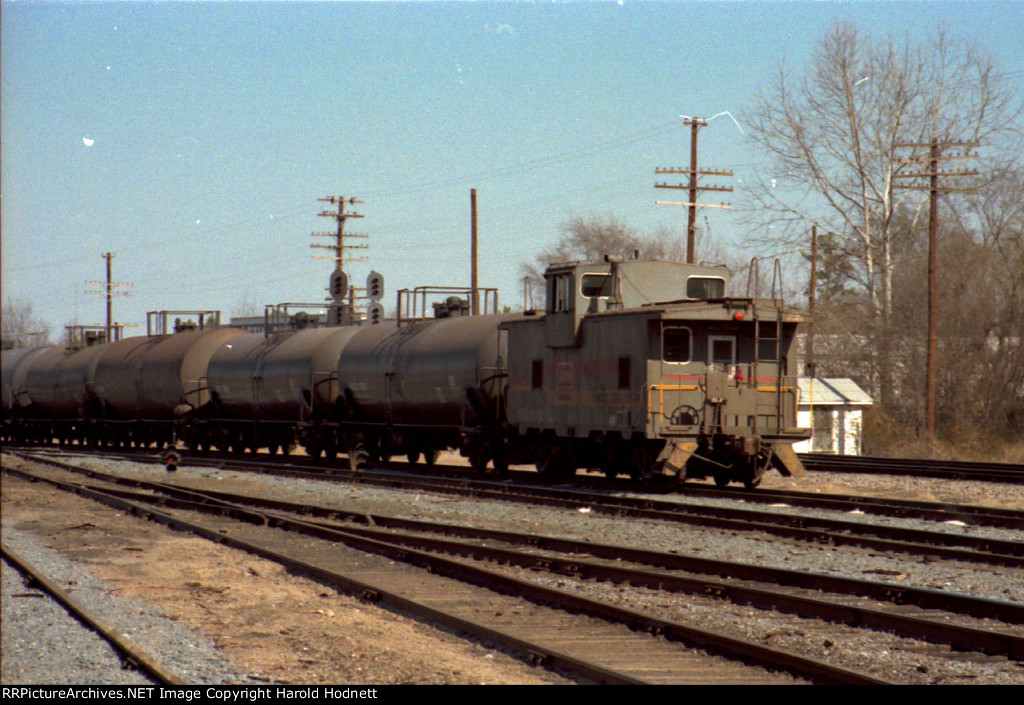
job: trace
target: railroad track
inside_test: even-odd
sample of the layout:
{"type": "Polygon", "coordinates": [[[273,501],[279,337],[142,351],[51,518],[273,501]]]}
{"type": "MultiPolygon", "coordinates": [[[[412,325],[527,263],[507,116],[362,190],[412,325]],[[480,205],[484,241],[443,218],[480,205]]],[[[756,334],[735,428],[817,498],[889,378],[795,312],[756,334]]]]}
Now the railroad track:
{"type": "MultiPolygon", "coordinates": [[[[557,507],[584,508],[591,512],[618,517],[651,519],[712,528],[761,533],[797,541],[882,551],[1017,568],[1024,567],[1024,555],[1019,538],[1004,539],[939,530],[929,530],[781,511],[783,507],[760,509],[744,506],[705,505],[660,499],[655,496],[632,497],[587,491],[573,487],[554,487],[468,478],[464,476],[436,477],[387,470],[331,471],[315,464],[257,460],[190,457],[186,463],[232,470],[269,472],[298,480],[323,480],[557,507]]],[[[759,500],[787,504],[846,512],[853,515],[871,512],[891,516],[912,517],[938,523],[973,524],[1019,530],[1024,524],[1024,512],[982,507],[792,493],[773,493],[759,500]]],[[[762,492],[711,492],[704,495],[749,500],[762,492]]]]}
{"type": "MultiPolygon", "coordinates": [[[[331,536],[346,543],[370,542],[359,547],[410,562],[415,554],[415,562],[438,572],[454,570],[448,563],[437,564],[421,552],[444,553],[572,578],[572,590],[586,591],[588,582],[595,579],[725,599],[763,609],[776,609],[804,617],[874,628],[943,644],[959,650],[971,650],[1018,659],[1024,658],[1024,643],[1019,628],[1009,633],[966,623],[965,614],[978,619],[997,619],[1012,625],[1024,624],[1024,607],[1011,603],[953,595],[939,591],[907,588],[890,584],[839,578],[683,557],[679,555],[566,540],[560,538],[484,530],[358,514],[346,517],[336,508],[320,508],[225,494],[202,493],[206,510],[220,512],[227,506],[276,526],[288,525],[303,532],[331,536]],[[862,604],[849,604],[847,597],[826,599],[809,591],[828,590],[842,596],[863,595],[862,604]],[[337,525],[340,517],[361,522],[374,528],[337,525]],[[459,536],[460,540],[429,538],[433,532],[459,536]],[[311,516],[334,517],[331,523],[310,521],[311,516]],[[627,562],[657,568],[626,567],[627,562]],[[530,547],[525,551],[507,548],[516,545],[530,547]],[[290,518],[284,514],[301,515],[301,519],[290,518]],[[882,608],[868,601],[885,603],[882,608]]],[[[197,501],[195,492],[130,481],[150,491],[169,492],[188,502],[197,501]]],[[[124,500],[171,502],[135,493],[121,494],[124,500]]],[[[662,622],[644,622],[644,628],[659,631],[666,628],[662,622]]]]}
{"type": "MultiPolygon", "coordinates": [[[[568,576],[584,581],[593,579],[672,592],[710,596],[764,609],[773,609],[805,617],[885,631],[944,644],[960,650],[974,650],[1024,661],[1024,626],[1014,634],[960,624],[951,624],[949,620],[961,617],[996,620],[1012,625],[1024,624],[1024,605],[836,576],[764,568],[736,562],[700,559],[668,553],[554,537],[358,513],[345,514],[334,508],[312,506],[229,493],[196,492],[173,489],[167,493],[185,501],[184,507],[195,509],[191,501],[209,502],[210,511],[220,511],[225,507],[245,507],[264,512],[270,525],[292,526],[298,516],[303,531],[315,534],[317,528],[354,534],[373,541],[568,576]],[[863,604],[851,604],[844,599],[823,599],[822,592],[866,598],[863,604]],[[626,566],[632,564],[688,573],[679,575],[626,566]],[[433,538],[434,533],[472,541],[433,538]],[[314,516],[334,519],[329,522],[309,520],[314,516]],[[505,546],[523,546],[529,550],[510,549],[505,546]],[[877,608],[876,601],[893,608],[877,608]]],[[[167,500],[137,493],[118,493],[122,498],[166,504],[167,500]]]]}
{"type": "Polygon", "coordinates": [[[812,454],[798,454],[807,471],[819,472],[861,473],[931,477],[953,480],[972,480],[990,482],[1024,483],[1024,465],[1015,464],[938,460],[900,459],[860,456],[851,456],[812,454]]]}
{"type": "Polygon", "coordinates": [[[335,528],[236,506],[205,496],[198,503],[133,493],[132,497],[51,478],[46,480],[66,490],[285,564],[320,581],[394,609],[416,613],[523,653],[534,662],[572,672],[597,682],[644,683],[698,682],[793,683],[793,676],[776,674],[779,669],[816,682],[879,683],[880,679],[781,650],[548,587],[421,550],[335,528]],[[143,499],[165,503],[159,510],[139,502],[143,499]],[[345,565],[344,575],[331,567],[345,565]]]}

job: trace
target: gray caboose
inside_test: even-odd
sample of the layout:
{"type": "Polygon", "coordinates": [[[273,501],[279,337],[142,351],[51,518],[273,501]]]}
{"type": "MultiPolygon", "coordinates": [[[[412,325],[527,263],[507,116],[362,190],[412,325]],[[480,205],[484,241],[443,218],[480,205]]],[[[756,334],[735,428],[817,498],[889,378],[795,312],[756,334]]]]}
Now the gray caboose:
{"type": "Polygon", "coordinates": [[[547,300],[544,315],[511,320],[501,326],[508,333],[509,371],[507,394],[508,453],[512,462],[532,461],[541,472],[555,476],[574,473],[577,468],[601,469],[610,477],[622,472],[646,481],[659,474],[679,479],[713,477],[720,486],[736,480],[755,487],[769,466],[789,475],[803,471],[790,445],[808,437],[808,431],[797,427],[798,385],[790,367],[790,350],[801,315],[784,309],[783,300],[726,297],[730,274],[726,267],[608,258],[601,263],[555,265],[545,272],[547,300]]]}

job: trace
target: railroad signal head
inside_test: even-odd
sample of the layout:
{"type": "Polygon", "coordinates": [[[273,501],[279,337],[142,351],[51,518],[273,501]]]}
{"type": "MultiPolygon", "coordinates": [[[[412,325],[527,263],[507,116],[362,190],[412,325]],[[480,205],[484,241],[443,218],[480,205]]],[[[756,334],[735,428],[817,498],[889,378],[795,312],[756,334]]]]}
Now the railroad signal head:
{"type": "Polygon", "coordinates": [[[368,306],[367,311],[367,320],[372,325],[379,324],[384,321],[385,313],[384,307],[380,302],[375,301],[368,306]]]}
{"type": "Polygon", "coordinates": [[[331,274],[330,283],[330,294],[335,301],[340,301],[347,297],[349,290],[349,285],[348,276],[342,270],[337,270],[331,274]]]}
{"type": "Polygon", "coordinates": [[[383,275],[375,271],[371,271],[366,282],[366,288],[367,294],[371,301],[378,301],[383,297],[384,291],[384,279],[383,275]]]}
{"type": "Polygon", "coordinates": [[[351,324],[350,307],[344,304],[333,304],[328,309],[328,320],[330,326],[346,326],[351,324]]]}

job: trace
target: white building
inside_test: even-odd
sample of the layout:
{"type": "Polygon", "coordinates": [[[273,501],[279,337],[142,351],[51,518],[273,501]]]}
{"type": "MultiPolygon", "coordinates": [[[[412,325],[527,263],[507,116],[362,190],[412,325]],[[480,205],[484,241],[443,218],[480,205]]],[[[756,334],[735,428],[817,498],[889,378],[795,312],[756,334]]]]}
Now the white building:
{"type": "Polygon", "coordinates": [[[864,407],[873,404],[873,399],[852,380],[847,378],[799,378],[800,399],[798,409],[798,425],[803,428],[813,428],[813,438],[793,445],[794,450],[799,453],[814,452],[850,455],[860,455],[862,448],[862,427],[864,407]]]}

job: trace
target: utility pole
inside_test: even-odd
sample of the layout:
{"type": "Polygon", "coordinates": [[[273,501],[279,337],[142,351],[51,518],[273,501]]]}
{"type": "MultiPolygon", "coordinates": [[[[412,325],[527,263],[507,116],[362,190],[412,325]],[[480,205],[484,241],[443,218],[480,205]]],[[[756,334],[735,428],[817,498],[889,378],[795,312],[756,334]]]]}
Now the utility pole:
{"type": "Polygon", "coordinates": [[[698,191],[712,191],[729,192],[734,191],[732,187],[698,186],[698,176],[704,175],[733,176],[732,171],[715,171],[699,170],[697,161],[698,129],[707,125],[707,121],[697,118],[686,118],[683,124],[691,127],[690,162],[690,169],[674,168],[656,168],[655,174],[689,174],[689,184],[654,183],[656,188],[686,189],[689,195],[687,202],[656,201],[660,205],[684,206],[688,208],[687,249],[687,263],[696,263],[695,243],[696,229],[696,208],[705,207],[731,209],[731,204],[706,204],[697,202],[698,191]]]}
{"type": "Polygon", "coordinates": [[[471,315],[479,315],[478,274],[478,240],[477,217],[477,193],[475,187],[470,192],[471,202],[471,310],[471,315]]]}
{"type": "Polygon", "coordinates": [[[362,257],[346,257],[345,251],[349,249],[369,249],[367,244],[355,245],[345,244],[345,238],[368,238],[368,235],[345,233],[345,221],[350,218],[363,218],[362,214],[345,211],[345,205],[360,204],[364,202],[353,197],[346,200],[343,196],[318,198],[319,201],[337,204],[337,212],[323,211],[317,215],[335,219],[337,223],[336,232],[313,232],[312,237],[331,237],[336,241],[332,244],[311,244],[310,248],[321,248],[333,250],[333,256],[313,256],[319,259],[334,259],[335,267],[329,281],[329,290],[331,294],[331,302],[329,318],[331,325],[351,325],[353,315],[354,287],[350,287],[348,277],[344,270],[344,261],[369,261],[362,257]]]}
{"type": "MultiPolygon", "coordinates": [[[[958,147],[968,150],[980,146],[979,142],[958,142],[940,141],[934,136],[929,143],[895,143],[894,148],[910,148],[929,147],[926,172],[894,174],[893,179],[912,178],[929,178],[929,186],[893,184],[895,188],[929,191],[930,210],[929,217],[928,290],[928,332],[926,386],[926,423],[929,442],[935,440],[936,387],[937,367],[937,328],[938,312],[937,265],[938,197],[940,193],[976,193],[975,189],[961,189],[942,186],[939,182],[939,177],[978,176],[977,170],[939,172],[939,161],[971,159],[976,158],[977,154],[943,156],[942,151],[947,148],[958,147]]],[[[924,158],[897,159],[894,163],[905,163],[924,164],[924,158]]]]}
{"type": "Polygon", "coordinates": [[[114,296],[131,296],[130,292],[118,290],[120,288],[133,286],[133,284],[112,281],[112,260],[116,255],[108,252],[101,255],[106,261],[106,282],[92,281],[87,281],[86,284],[102,287],[101,290],[85,290],[87,295],[103,295],[106,299],[106,313],[105,338],[107,342],[112,342],[115,328],[112,313],[112,300],[114,296]]]}
{"type": "Polygon", "coordinates": [[[810,321],[808,325],[806,360],[805,364],[808,375],[813,377],[816,370],[816,365],[814,359],[814,321],[816,297],[818,245],[817,238],[817,226],[812,224],[811,251],[811,271],[809,287],[809,313],[810,321]]]}

